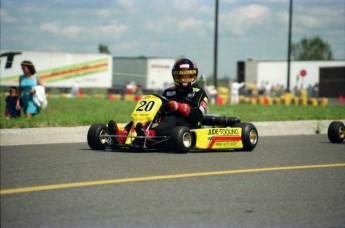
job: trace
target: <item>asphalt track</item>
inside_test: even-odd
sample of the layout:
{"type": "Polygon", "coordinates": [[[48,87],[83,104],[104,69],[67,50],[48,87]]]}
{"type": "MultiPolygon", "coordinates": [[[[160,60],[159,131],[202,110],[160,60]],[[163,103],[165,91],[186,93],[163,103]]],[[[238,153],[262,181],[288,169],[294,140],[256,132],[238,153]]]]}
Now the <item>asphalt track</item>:
{"type": "Polygon", "coordinates": [[[328,141],[327,134],[308,134],[273,136],[260,136],[258,145],[253,152],[193,152],[186,154],[177,154],[160,152],[136,153],[121,151],[91,151],[86,142],[71,143],[21,145],[1,146],[1,227],[345,227],[345,143],[333,144],[328,141]]]}

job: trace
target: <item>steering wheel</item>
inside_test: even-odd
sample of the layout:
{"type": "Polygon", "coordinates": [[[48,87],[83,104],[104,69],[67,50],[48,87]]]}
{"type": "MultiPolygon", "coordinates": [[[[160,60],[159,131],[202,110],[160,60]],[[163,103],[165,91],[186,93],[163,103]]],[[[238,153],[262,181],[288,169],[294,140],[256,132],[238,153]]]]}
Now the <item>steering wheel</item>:
{"type": "Polygon", "coordinates": [[[161,99],[163,103],[164,104],[169,102],[169,100],[165,97],[161,95],[156,94],[152,94],[155,96],[161,99]]]}

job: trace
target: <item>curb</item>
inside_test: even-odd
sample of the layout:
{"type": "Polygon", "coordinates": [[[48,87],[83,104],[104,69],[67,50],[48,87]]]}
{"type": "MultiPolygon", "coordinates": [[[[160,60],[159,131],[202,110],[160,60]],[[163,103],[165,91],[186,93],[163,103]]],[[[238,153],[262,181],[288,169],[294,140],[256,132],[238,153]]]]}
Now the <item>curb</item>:
{"type": "Polygon", "coordinates": [[[0,129],[0,146],[15,145],[43,144],[66,143],[70,143],[87,142],[87,133],[90,126],[83,126],[81,127],[64,127],[42,128],[35,128],[13,129],[0,129]]]}
{"type": "MultiPolygon", "coordinates": [[[[20,145],[41,144],[71,143],[87,143],[87,133],[90,126],[81,126],[79,127],[65,127],[43,128],[8,129],[0,129],[0,146],[20,145]]],[[[258,122],[252,122],[256,127],[260,136],[277,136],[300,135],[314,135],[318,129],[319,134],[327,134],[328,127],[333,120],[306,120],[302,121],[280,121],[258,122]]],[[[345,120],[338,120],[344,122],[345,120]]]]}

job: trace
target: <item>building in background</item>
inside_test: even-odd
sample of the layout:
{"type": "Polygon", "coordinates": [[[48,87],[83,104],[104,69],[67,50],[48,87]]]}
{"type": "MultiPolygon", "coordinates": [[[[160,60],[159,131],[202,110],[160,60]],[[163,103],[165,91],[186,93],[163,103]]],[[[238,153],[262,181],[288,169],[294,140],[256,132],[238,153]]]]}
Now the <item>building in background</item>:
{"type": "Polygon", "coordinates": [[[169,58],[143,57],[113,57],[113,87],[125,85],[133,81],[138,85],[139,84],[146,90],[162,90],[173,83],[173,80],[171,74],[171,70],[176,59],[169,58]]]}
{"type": "MultiPolygon", "coordinates": [[[[313,86],[318,84],[319,88],[319,95],[325,97],[338,97],[340,94],[345,95],[345,61],[291,61],[290,70],[290,91],[295,87],[306,89],[309,85],[313,86]]],[[[255,83],[259,86],[267,81],[272,85],[281,85],[287,88],[287,61],[262,61],[248,60],[246,61],[241,61],[237,63],[237,80],[249,83],[255,83]]]]}

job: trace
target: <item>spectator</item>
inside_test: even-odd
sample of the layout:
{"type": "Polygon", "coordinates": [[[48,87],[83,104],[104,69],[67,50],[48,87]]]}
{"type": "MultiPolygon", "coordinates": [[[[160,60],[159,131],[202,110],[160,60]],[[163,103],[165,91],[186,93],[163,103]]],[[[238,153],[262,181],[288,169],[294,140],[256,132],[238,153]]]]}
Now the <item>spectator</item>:
{"type": "Polygon", "coordinates": [[[300,97],[300,88],[299,90],[297,84],[293,89],[293,96],[296,97],[300,97]]]}
{"type": "Polygon", "coordinates": [[[278,88],[279,86],[278,90],[277,88],[276,97],[278,97],[282,96],[285,92],[285,90],[284,85],[279,85],[278,88]]]}
{"type": "Polygon", "coordinates": [[[75,81],[71,89],[70,96],[70,97],[75,98],[73,97],[78,97],[79,93],[79,85],[78,81],[75,81]]]}
{"type": "Polygon", "coordinates": [[[264,91],[265,91],[263,95],[269,96],[272,88],[272,86],[269,82],[268,80],[265,85],[265,87],[264,91]]]}
{"type": "Polygon", "coordinates": [[[259,88],[256,81],[251,85],[251,93],[249,95],[252,97],[256,98],[259,94],[259,88]]]}
{"type": "Polygon", "coordinates": [[[307,88],[307,95],[308,97],[312,97],[313,93],[313,88],[311,84],[309,84],[307,88]]]}
{"type": "Polygon", "coordinates": [[[18,96],[16,104],[16,107],[19,111],[22,107],[24,113],[27,118],[30,118],[39,113],[40,109],[40,107],[34,102],[33,97],[33,96],[36,92],[35,87],[39,85],[43,86],[42,80],[40,78],[36,73],[36,70],[32,62],[26,60],[21,63],[22,70],[24,74],[19,77],[19,83],[18,96]]]}
{"type": "Polygon", "coordinates": [[[229,83],[230,90],[231,96],[231,104],[238,104],[239,102],[239,90],[244,86],[244,82],[240,83],[234,80],[230,80],[229,83]]]}
{"type": "Polygon", "coordinates": [[[135,94],[136,90],[136,85],[135,81],[132,81],[126,85],[126,94],[135,94]]]}
{"type": "Polygon", "coordinates": [[[209,103],[212,104],[216,104],[218,92],[214,85],[210,85],[209,83],[206,83],[205,88],[205,92],[206,92],[208,96],[210,101],[209,103]]]}
{"type": "Polygon", "coordinates": [[[313,87],[313,96],[314,98],[318,98],[319,96],[319,85],[320,84],[316,83],[315,84],[313,87]]]}
{"type": "Polygon", "coordinates": [[[276,97],[277,96],[278,86],[276,85],[277,86],[272,85],[271,90],[269,96],[272,97],[276,97]]]}
{"type": "Polygon", "coordinates": [[[17,88],[15,87],[10,87],[9,91],[9,95],[5,98],[6,103],[5,108],[5,115],[7,119],[20,117],[20,109],[18,109],[16,108],[17,98],[18,100],[17,92],[17,88]]]}
{"type": "Polygon", "coordinates": [[[140,100],[143,94],[143,87],[140,81],[139,81],[136,87],[136,95],[135,100],[138,101],[140,100]]]}
{"type": "Polygon", "coordinates": [[[259,95],[264,95],[265,93],[266,88],[265,85],[266,85],[265,81],[262,81],[259,88],[259,95]]]}

